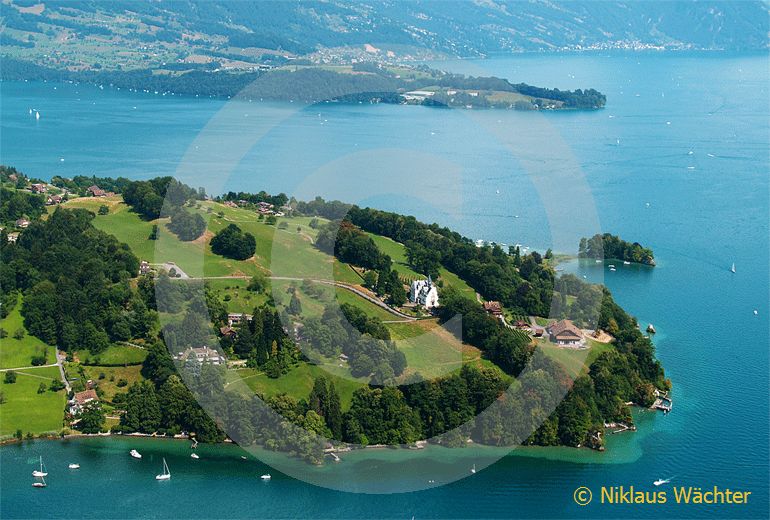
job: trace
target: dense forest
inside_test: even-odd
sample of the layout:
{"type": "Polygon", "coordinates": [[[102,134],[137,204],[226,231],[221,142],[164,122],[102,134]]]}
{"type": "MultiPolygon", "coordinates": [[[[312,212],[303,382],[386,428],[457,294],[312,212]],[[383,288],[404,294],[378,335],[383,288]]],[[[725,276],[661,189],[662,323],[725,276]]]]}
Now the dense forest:
{"type": "Polygon", "coordinates": [[[58,208],[48,219],[33,221],[15,243],[0,242],[0,285],[3,293],[17,291],[23,293],[22,315],[28,331],[47,343],[66,351],[82,347],[96,354],[105,350],[110,342],[150,336],[156,318],[131,286],[129,280],[137,275],[140,263],[126,245],[118,242],[113,236],[95,229],[91,223],[94,215],[84,210],[66,210],[58,208]]]}
{"type": "Polygon", "coordinates": [[[602,234],[597,234],[590,238],[581,238],[579,245],[579,257],[584,258],[619,260],[650,265],[654,267],[655,263],[653,251],[636,242],[632,243],[624,241],[620,237],[607,233],[602,234]]]}

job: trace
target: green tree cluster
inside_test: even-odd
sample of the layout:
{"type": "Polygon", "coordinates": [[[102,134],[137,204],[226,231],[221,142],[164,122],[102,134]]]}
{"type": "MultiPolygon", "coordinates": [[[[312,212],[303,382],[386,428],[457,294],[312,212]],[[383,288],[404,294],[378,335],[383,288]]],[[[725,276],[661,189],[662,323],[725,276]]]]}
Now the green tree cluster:
{"type": "Polygon", "coordinates": [[[210,243],[213,253],[237,260],[244,260],[249,258],[254,255],[256,248],[256,239],[252,234],[243,232],[236,224],[231,224],[215,234],[210,243]]]}

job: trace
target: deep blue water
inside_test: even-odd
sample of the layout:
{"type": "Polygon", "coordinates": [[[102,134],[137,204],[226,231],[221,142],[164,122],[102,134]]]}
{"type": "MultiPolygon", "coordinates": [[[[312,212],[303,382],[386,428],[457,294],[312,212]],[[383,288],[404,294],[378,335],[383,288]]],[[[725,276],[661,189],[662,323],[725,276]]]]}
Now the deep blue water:
{"type": "MultiPolygon", "coordinates": [[[[565,267],[609,286],[625,309],[657,327],[656,350],[674,384],[674,413],[642,416],[638,433],[613,437],[604,455],[573,450],[526,450],[526,456],[514,454],[470,478],[430,490],[398,495],[374,496],[335,492],[279,476],[265,486],[254,477],[265,468],[236,466],[240,459],[226,448],[210,448],[211,456],[193,466],[184,449],[146,440],[148,456],[139,471],[114,439],[63,443],[37,443],[1,448],[2,517],[76,516],[291,517],[662,517],[768,517],[768,293],[770,160],[767,56],[619,54],[527,56],[443,64],[460,72],[494,74],[534,84],[564,88],[595,87],[608,95],[607,108],[594,112],[550,113],[434,109],[392,106],[300,106],[141,95],[85,86],[17,83],[2,83],[0,160],[35,176],[90,174],[141,178],[170,173],[215,192],[227,189],[282,191],[305,199],[317,194],[403,212],[452,227],[471,237],[574,253],[579,236],[605,230],[653,247],[660,266],[653,269],[620,265],[615,273],[594,265],[565,267]],[[681,485],[718,486],[753,491],[746,506],[575,506],[571,493],[577,486],[627,485],[650,491],[653,479],[671,476],[681,485]],[[56,471],[44,492],[30,488],[28,475],[39,452],[56,471]],[[163,453],[176,472],[170,484],[158,486],[151,478],[163,453]],[[88,470],[71,476],[64,467],[74,457],[88,470]],[[34,107],[42,112],[38,122],[27,113],[34,107]],[[727,271],[735,261],[737,274],[727,271]]],[[[389,461],[344,463],[372,465],[372,478],[409,477],[409,464],[396,454],[389,461]]],[[[420,454],[426,460],[445,460],[444,452],[420,454]]]]}

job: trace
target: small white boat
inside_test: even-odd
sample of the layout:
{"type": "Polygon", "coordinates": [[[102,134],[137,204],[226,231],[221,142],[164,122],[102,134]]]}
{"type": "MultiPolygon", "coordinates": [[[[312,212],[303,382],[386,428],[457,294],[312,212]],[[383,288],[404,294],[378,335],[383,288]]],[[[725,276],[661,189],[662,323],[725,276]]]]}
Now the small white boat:
{"type": "Polygon", "coordinates": [[[653,484],[656,486],[659,486],[664,484],[668,484],[671,480],[671,478],[667,479],[661,479],[655,480],[653,484]]]}
{"type": "Polygon", "coordinates": [[[602,260],[598,259],[597,260],[596,258],[595,263],[599,264],[597,263],[602,263],[602,260]]]}
{"type": "Polygon", "coordinates": [[[70,463],[68,466],[69,469],[80,469],[80,465],[76,463],[70,463]]]}
{"type": "Polygon", "coordinates": [[[33,113],[33,111],[31,107],[29,110],[29,115],[32,115],[33,113]]]}
{"type": "Polygon", "coordinates": [[[476,473],[476,467],[474,463],[473,466],[471,470],[471,473],[474,474],[476,473]]]}
{"type": "Polygon", "coordinates": [[[264,474],[260,476],[261,480],[266,481],[271,480],[272,476],[268,473],[269,474],[264,474]]]}
{"type": "Polygon", "coordinates": [[[138,459],[141,459],[142,457],[142,456],[136,449],[132,449],[129,453],[131,457],[138,459]]]}
{"type": "Polygon", "coordinates": [[[732,263],[732,265],[730,269],[730,270],[732,273],[736,273],[736,270],[735,263],[732,263]]]}
{"type": "Polygon", "coordinates": [[[170,480],[171,476],[170,471],[167,464],[165,460],[165,458],[163,458],[163,473],[158,475],[156,475],[155,479],[159,481],[166,480],[170,480]]]}
{"type": "Polygon", "coordinates": [[[624,261],[623,264],[625,265],[629,265],[632,263],[629,261],[624,261]]]}
{"type": "Polygon", "coordinates": [[[753,312],[754,315],[758,315],[758,311],[756,308],[753,312]]]}
{"type": "Polygon", "coordinates": [[[40,479],[40,481],[36,481],[32,483],[32,486],[38,488],[45,488],[47,485],[43,477],[39,477],[40,479]]]}
{"type": "Polygon", "coordinates": [[[614,269],[616,266],[613,264],[609,264],[608,267],[612,269],[614,269]]]}
{"type": "Polygon", "coordinates": [[[614,272],[616,272],[616,268],[615,267],[611,267],[609,270],[609,271],[614,272]]]}
{"type": "Polygon", "coordinates": [[[32,476],[41,478],[46,476],[49,474],[48,473],[43,464],[42,457],[41,455],[39,462],[40,462],[40,468],[39,470],[35,470],[32,472],[32,476]]]}
{"type": "Polygon", "coordinates": [[[199,459],[200,458],[196,453],[192,453],[191,456],[191,458],[195,459],[199,459]]]}
{"type": "Polygon", "coordinates": [[[245,456],[241,456],[242,461],[243,460],[247,460],[247,457],[245,456]]]}

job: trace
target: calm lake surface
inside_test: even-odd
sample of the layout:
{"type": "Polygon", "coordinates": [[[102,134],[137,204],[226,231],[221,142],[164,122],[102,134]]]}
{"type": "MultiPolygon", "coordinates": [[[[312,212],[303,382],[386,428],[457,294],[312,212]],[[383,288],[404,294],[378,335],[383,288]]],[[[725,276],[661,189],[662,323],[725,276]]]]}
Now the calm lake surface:
{"type": "MultiPolygon", "coordinates": [[[[202,446],[200,461],[190,460],[188,443],[139,439],[92,439],[64,442],[36,442],[0,448],[1,517],[17,517],[455,517],[768,517],[768,280],[770,164],[767,56],[599,54],[522,56],[444,63],[446,69],[566,89],[592,87],[608,95],[607,108],[597,112],[529,113],[498,110],[450,110],[395,106],[274,104],[253,100],[225,101],[130,93],[81,85],[0,83],[0,161],[39,178],[85,174],[141,178],[170,174],[209,190],[282,191],[302,199],[320,195],[415,215],[451,227],[473,238],[574,253],[581,234],[608,231],[653,247],[660,266],[653,269],[619,265],[616,273],[596,265],[566,264],[564,269],[607,284],[626,310],[657,327],[656,350],[674,384],[674,412],[666,416],[641,412],[637,434],[610,436],[605,454],[569,449],[520,449],[478,474],[436,489],[396,495],[362,495],[326,490],[274,473],[272,482],[264,483],[257,477],[269,469],[257,460],[242,461],[235,446],[202,446]],[[753,492],[746,506],[614,506],[595,504],[579,508],[571,499],[574,488],[624,485],[651,492],[653,479],[673,477],[672,484],[739,489],[753,492]],[[40,453],[51,471],[45,491],[31,488],[29,475],[40,453]],[[154,482],[164,456],[175,474],[171,482],[154,482]],[[138,447],[146,457],[137,462],[126,455],[129,447],[138,447]],[[78,473],[65,469],[72,460],[82,464],[78,473]],[[28,116],[30,107],[41,111],[40,121],[28,116]]],[[[368,465],[372,479],[408,478],[411,464],[470,464],[484,453],[431,448],[420,453],[387,450],[365,458],[357,454],[320,471],[344,471],[345,464],[368,465]]]]}

